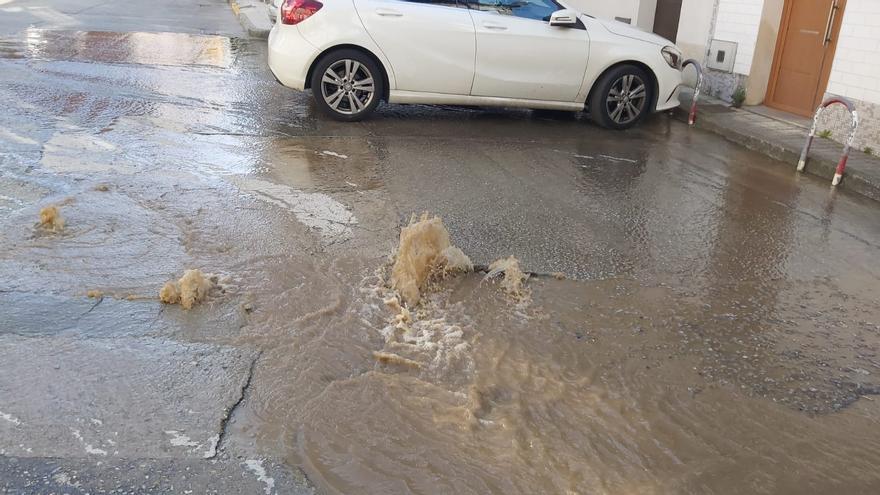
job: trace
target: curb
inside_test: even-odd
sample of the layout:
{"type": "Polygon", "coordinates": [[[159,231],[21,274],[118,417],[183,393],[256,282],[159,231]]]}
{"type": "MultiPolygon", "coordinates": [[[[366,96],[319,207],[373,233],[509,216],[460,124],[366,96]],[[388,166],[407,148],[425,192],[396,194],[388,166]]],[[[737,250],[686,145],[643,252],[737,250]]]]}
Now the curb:
{"type": "MultiPolygon", "coordinates": [[[[725,126],[708,117],[703,112],[697,120],[695,127],[721,136],[728,140],[769,157],[790,165],[793,172],[800,158],[801,149],[770,141],[755,135],[744,132],[730,126],[725,126]]],[[[837,187],[846,189],[874,200],[880,202],[880,183],[875,178],[869,177],[850,166],[847,170],[842,183],[837,187]]],[[[811,153],[805,173],[826,180],[830,183],[835,173],[839,157],[829,159],[816,153],[811,153]]],[[[685,123],[688,121],[688,110],[678,106],[673,112],[674,118],[685,123]]],[[[806,140],[806,130],[804,134],[806,140]]]]}
{"type": "Polygon", "coordinates": [[[269,17],[268,7],[265,3],[255,0],[227,0],[230,6],[245,31],[252,37],[267,39],[273,24],[269,17]]]}

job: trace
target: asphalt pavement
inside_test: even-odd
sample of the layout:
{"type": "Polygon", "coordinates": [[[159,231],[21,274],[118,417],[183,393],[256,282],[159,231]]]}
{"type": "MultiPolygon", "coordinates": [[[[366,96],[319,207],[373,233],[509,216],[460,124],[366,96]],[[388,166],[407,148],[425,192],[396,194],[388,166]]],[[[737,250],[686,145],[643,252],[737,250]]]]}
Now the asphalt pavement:
{"type": "MultiPolygon", "coordinates": [[[[227,3],[219,0],[142,2],[0,0],[0,264],[0,493],[312,493],[303,473],[301,433],[277,433],[248,397],[258,388],[259,404],[277,399],[260,373],[274,376],[275,351],[328,311],[352,304],[338,287],[356,285],[393,252],[400,227],[422,211],[442,216],[454,242],[479,265],[514,254],[526,270],[587,283],[619,279],[703,297],[720,316],[743,312],[760,316],[761,324],[789,320],[819,331],[802,338],[797,356],[780,340],[755,344],[775,349],[767,365],[794,369],[807,383],[781,401],[800,414],[834,414],[880,391],[880,307],[876,258],[880,244],[879,203],[794,172],[793,168],[660,114],[627,133],[598,129],[586,116],[522,110],[383,105],[372,120],[347,125],[318,117],[309,96],[279,86],[266,68],[264,41],[247,38],[227,3]],[[190,313],[157,301],[159,287],[193,266],[218,275],[221,296],[190,313]],[[37,226],[40,207],[58,204],[67,226],[54,234],[37,226]]],[[[722,387],[734,382],[740,363],[716,368],[722,387]]],[[[322,379],[362,373],[342,359],[322,379]]],[[[344,472],[322,472],[324,487],[344,472]]],[[[719,338],[737,342],[741,334],[732,331],[719,338]]],[[[295,352],[283,360],[308,360],[295,352]]],[[[311,395],[283,399],[309,402],[311,395]]]]}

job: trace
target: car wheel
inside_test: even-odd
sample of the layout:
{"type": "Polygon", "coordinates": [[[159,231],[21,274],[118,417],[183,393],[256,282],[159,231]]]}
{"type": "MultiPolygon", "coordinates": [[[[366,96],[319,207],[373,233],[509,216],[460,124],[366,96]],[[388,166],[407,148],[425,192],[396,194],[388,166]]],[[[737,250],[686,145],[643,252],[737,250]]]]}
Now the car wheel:
{"type": "Polygon", "coordinates": [[[384,91],[382,75],[378,66],[370,57],[357,50],[338,50],[325,55],[316,66],[312,76],[311,87],[318,109],[335,120],[348,121],[358,121],[370,115],[378,105],[384,91]]]}
{"type": "Polygon", "coordinates": [[[630,65],[623,65],[613,69],[602,76],[594,87],[589,103],[589,108],[592,120],[602,127],[619,130],[631,128],[644,118],[651,110],[651,106],[653,99],[653,86],[650,78],[644,70],[636,66],[630,65]]]}

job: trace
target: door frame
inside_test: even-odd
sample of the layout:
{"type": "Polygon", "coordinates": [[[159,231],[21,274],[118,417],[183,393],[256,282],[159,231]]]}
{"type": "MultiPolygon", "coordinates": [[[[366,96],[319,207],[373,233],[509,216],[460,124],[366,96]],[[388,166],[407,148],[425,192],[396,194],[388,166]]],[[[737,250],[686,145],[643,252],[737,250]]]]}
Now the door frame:
{"type": "MultiPolygon", "coordinates": [[[[683,1],[679,0],[678,19],[675,28],[675,32],[669,40],[676,44],[677,38],[678,32],[681,27],[681,15],[683,8],[683,1]]],[[[657,0],[655,7],[655,12],[654,19],[652,23],[652,32],[659,35],[656,30],[657,28],[657,12],[664,6],[660,5],[662,0],[657,0]]]]}
{"type": "Polygon", "coordinates": [[[838,9],[831,30],[831,39],[820,69],[820,75],[811,111],[807,114],[800,109],[777,103],[774,100],[780,69],[780,65],[790,24],[793,7],[796,0],[785,0],[779,32],[777,37],[767,94],[765,100],[765,105],[802,116],[811,117],[823,98],[829,81],[844,16],[847,0],[837,0],[838,9]]]}

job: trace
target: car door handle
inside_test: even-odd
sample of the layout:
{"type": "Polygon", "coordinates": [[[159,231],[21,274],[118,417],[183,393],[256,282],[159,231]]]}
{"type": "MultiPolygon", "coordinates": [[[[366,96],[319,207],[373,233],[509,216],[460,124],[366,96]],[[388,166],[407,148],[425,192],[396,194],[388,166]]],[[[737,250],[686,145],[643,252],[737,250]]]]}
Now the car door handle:
{"type": "Polygon", "coordinates": [[[483,27],[493,30],[507,30],[507,26],[500,24],[492,22],[483,22],[483,27]]]}
{"type": "Polygon", "coordinates": [[[375,11],[377,15],[387,17],[402,17],[403,15],[401,12],[390,9],[380,8],[375,11]]]}

